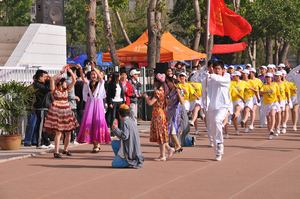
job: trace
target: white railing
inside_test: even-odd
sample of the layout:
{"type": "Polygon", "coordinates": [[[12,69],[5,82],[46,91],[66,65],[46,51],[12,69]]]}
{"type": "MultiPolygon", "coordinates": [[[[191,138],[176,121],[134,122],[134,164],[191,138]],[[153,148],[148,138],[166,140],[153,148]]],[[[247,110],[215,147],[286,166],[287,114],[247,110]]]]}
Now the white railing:
{"type": "Polygon", "coordinates": [[[34,67],[28,68],[30,67],[6,67],[8,66],[2,67],[0,65],[0,83],[5,83],[13,80],[24,83],[29,84],[33,82],[33,77],[36,72],[38,69],[42,69],[48,72],[50,74],[48,75],[53,75],[59,73],[60,69],[54,68],[34,67]]]}

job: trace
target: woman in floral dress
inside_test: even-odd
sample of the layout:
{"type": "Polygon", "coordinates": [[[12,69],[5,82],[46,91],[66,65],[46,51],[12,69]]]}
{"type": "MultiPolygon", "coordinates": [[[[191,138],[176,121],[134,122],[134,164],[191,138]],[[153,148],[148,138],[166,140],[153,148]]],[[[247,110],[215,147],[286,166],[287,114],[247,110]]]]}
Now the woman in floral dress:
{"type": "Polygon", "coordinates": [[[165,99],[165,95],[163,85],[163,83],[162,83],[156,79],[155,82],[155,89],[154,94],[151,98],[145,94],[144,96],[148,105],[152,106],[153,105],[152,117],[150,129],[150,142],[156,142],[159,144],[160,152],[160,156],[156,159],[154,160],[161,161],[166,161],[167,157],[166,156],[166,149],[168,152],[168,158],[172,157],[175,151],[174,148],[171,148],[168,143],[169,142],[168,133],[168,127],[165,108],[166,106],[165,99]]]}

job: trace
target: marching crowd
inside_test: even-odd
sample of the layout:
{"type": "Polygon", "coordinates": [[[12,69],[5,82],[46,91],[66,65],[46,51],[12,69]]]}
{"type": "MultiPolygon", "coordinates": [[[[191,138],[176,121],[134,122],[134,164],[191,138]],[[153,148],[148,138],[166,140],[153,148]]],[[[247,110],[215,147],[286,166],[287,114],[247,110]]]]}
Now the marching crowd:
{"type": "Polygon", "coordinates": [[[259,67],[259,72],[248,63],[245,68],[231,66],[225,67],[223,61],[209,61],[207,66],[194,65],[192,70],[188,75],[183,62],[178,62],[174,68],[169,68],[163,73],[157,73],[154,78],[154,90],[150,96],[141,92],[141,85],[138,80],[140,72],[136,69],[115,72],[106,78],[104,72],[97,69],[92,61],[90,64],[90,70],[84,70],[80,65],[66,66],[57,75],[50,77],[46,71],[38,70],[34,76],[32,86],[36,89],[35,101],[28,117],[28,122],[23,146],[51,147],[50,139],[54,139],[54,158],[62,158],[62,154],[69,156],[73,155],[68,148],[70,142],[89,143],[93,145],[92,152],[96,153],[101,151],[101,144],[111,143],[115,156],[112,163],[113,167],[126,167],[141,168],[143,161],[137,125],[138,101],[143,97],[147,104],[153,107],[150,129],[150,142],[158,143],[160,151],[157,161],[165,161],[175,154],[183,152],[183,147],[194,146],[196,138],[189,134],[191,127],[195,127],[195,134],[199,134],[198,119],[199,117],[205,122],[209,143],[215,150],[216,160],[220,161],[224,153],[224,142],[223,137],[228,138],[228,125],[233,124],[236,134],[240,134],[241,128],[247,133],[254,129],[255,111],[259,109],[260,126],[267,126],[269,139],[286,132],[290,109],[292,114],[293,131],[297,131],[298,109],[297,86],[292,82],[286,80],[285,64],[263,66],[259,67]],[[63,136],[64,149],[61,154],[59,148],[61,136],[63,136]]]}

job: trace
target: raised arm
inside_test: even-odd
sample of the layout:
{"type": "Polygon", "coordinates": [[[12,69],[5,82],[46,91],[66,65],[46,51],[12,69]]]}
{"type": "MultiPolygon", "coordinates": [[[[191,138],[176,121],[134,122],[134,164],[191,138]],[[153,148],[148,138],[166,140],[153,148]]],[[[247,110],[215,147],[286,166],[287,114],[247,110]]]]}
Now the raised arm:
{"type": "Polygon", "coordinates": [[[67,71],[70,73],[72,81],[71,84],[68,85],[68,91],[70,91],[74,86],[76,82],[76,77],[72,70],[69,68],[67,68],[67,71]]]}

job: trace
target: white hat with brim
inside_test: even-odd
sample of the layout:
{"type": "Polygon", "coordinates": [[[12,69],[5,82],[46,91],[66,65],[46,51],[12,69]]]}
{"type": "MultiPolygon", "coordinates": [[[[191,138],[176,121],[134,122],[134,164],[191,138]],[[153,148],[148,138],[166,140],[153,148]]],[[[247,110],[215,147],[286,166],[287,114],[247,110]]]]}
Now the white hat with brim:
{"type": "Polygon", "coordinates": [[[276,67],[281,68],[285,68],[285,64],[281,63],[276,67]]]}
{"type": "Polygon", "coordinates": [[[234,69],[235,67],[232,65],[231,64],[228,68],[234,69]]]}
{"type": "Polygon", "coordinates": [[[266,77],[271,77],[272,79],[273,75],[272,73],[268,73],[267,72],[266,77]]]}
{"type": "Polygon", "coordinates": [[[181,72],[181,74],[180,72],[178,76],[183,76],[187,77],[187,74],[185,72],[181,72]]]}
{"type": "Polygon", "coordinates": [[[260,66],[260,68],[262,68],[266,70],[267,70],[267,67],[263,65],[264,66],[260,66]]]}
{"type": "Polygon", "coordinates": [[[244,74],[250,74],[249,70],[245,69],[241,72],[244,74]]]}
{"type": "Polygon", "coordinates": [[[251,68],[250,67],[249,72],[252,72],[256,73],[256,69],[255,68],[251,68]]]}
{"type": "Polygon", "coordinates": [[[232,75],[233,76],[241,76],[241,73],[239,71],[235,71],[232,75]]]}
{"type": "Polygon", "coordinates": [[[272,68],[272,69],[277,67],[273,64],[270,64],[266,67],[268,68],[272,68]]]}
{"type": "Polygon", "coordinates": [[[282,72],[280,71],[278,71],[273,75],[278,76],[282,76],[282,72]]]}
{"type": "Polygon", "coordinates": [[[287,72],[285,70],[281,70],[282,74],[283,75],[287,75],[287,72]]]}
{"type": "Polygon", "coordinates": [[[132,76],[138,74],[140,74],[140,71],[139,71],[135,69],[134,69],[130,71],[130,75],[132,76]]]}

